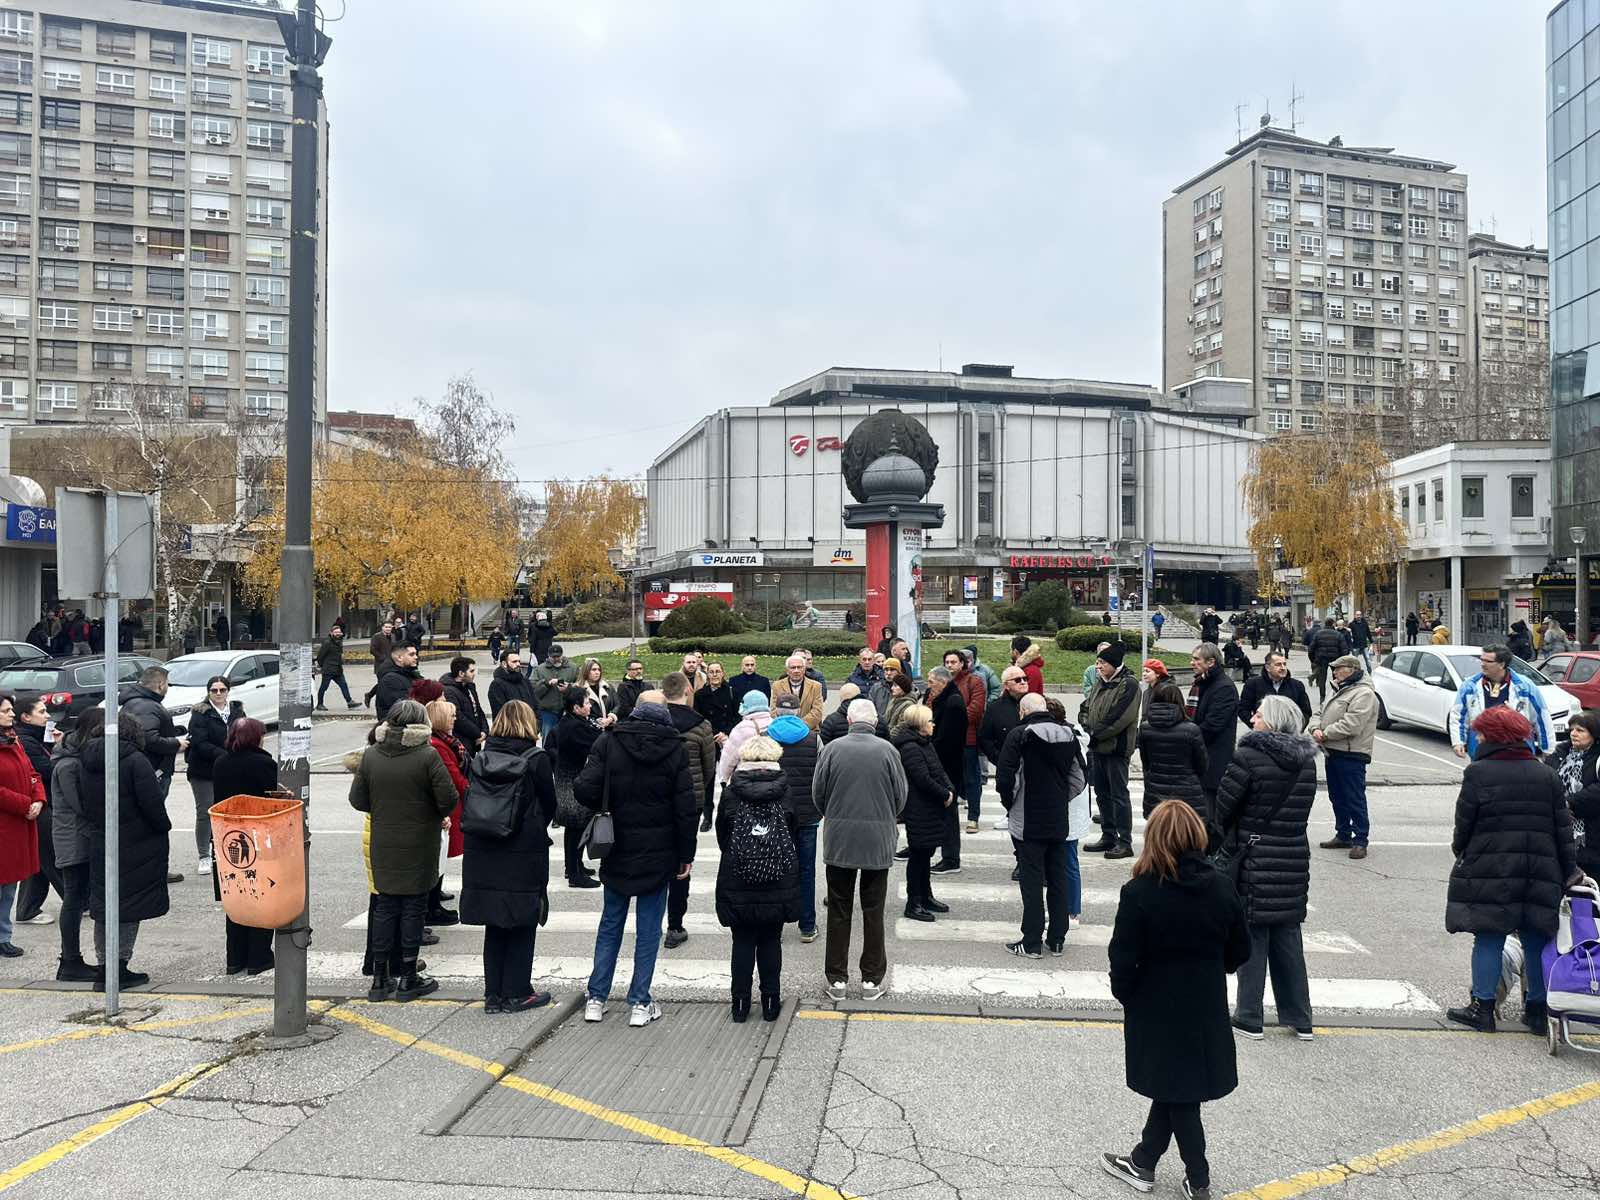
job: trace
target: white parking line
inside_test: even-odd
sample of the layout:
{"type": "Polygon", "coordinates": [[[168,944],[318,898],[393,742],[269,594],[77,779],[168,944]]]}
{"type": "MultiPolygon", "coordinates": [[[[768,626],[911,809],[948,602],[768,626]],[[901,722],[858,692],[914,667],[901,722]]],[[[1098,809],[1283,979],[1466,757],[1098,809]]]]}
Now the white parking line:
{"type": "Polygon", "coordinates": [[[1453,758],[1444,758],[1394,741],[1380,735],[1375,735],[1375,740],[1410,754],[1417,755],[1460,770],[1464,770],[1466,760],[1457,760],[1453,758]]]}

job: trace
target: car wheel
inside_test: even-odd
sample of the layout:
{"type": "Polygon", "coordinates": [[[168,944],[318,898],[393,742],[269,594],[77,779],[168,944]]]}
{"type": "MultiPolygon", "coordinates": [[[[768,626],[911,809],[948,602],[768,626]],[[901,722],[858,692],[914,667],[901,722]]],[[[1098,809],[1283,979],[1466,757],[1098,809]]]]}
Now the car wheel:
{"type": "Polygon", "coordinates": [[[1377,728],[1384,731],[1388,731],[1393,728],[1393,723],[1390,718],[1381,697],[1379,697],[1379,712],[1377,722],[1377,728]]]}

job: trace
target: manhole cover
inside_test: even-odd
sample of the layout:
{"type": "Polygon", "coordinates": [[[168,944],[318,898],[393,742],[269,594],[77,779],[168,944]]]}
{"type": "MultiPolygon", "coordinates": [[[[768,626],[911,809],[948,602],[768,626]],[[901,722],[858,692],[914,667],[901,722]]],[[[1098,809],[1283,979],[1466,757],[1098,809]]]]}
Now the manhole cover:
{"type": "MultiPolygon", "coordinates": [[[[761,1022],[758,1009],[746,1024],[733,1024],[726,1004],[673,1003],[660,1021],[638,1030],[627,1027],[627,1010],[613,1005],[604,1022],[591,1026],[577,1012],[532,1051],[516,1070],[517,1075],[615,1111],[636,1117],[713,1144],[724,1144],[762,1059],[768,1054],[769,1035],[786,1022],[761,1022]]],[[[494,1086],[449,1129],[450,1135],[647,1142],[651,1140],[602,1120],[504,1086],[494,1086]]]]}

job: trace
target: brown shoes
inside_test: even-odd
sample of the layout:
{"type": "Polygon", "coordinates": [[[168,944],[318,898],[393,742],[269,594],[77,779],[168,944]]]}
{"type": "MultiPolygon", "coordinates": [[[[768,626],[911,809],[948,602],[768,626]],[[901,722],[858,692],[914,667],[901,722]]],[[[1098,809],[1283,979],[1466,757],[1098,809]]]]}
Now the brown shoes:
{"type": "Polygon", "coordinates": [[[1361,860],[1367,857],[1368,851],[1366,846],[1353,846],[1349,852],[1349,858],[1353,860],[1361,860]]]}

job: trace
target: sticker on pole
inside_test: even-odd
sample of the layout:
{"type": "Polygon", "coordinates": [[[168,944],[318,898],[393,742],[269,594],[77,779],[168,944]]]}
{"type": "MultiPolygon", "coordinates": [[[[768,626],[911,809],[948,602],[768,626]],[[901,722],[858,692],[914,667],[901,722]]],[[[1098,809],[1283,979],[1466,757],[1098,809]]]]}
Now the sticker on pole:
{"type": "Polygon", "coordinates": [[[283,645],[280,652],[280,693],[293,704],[310,706],[314,698],[314,681],[312,667],[312,646],[308,643],[283,645]]]}

